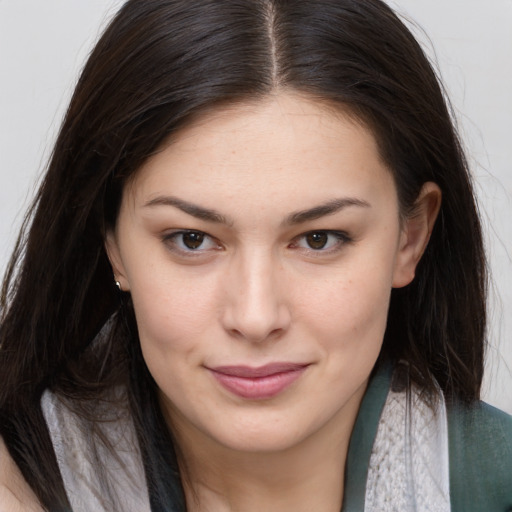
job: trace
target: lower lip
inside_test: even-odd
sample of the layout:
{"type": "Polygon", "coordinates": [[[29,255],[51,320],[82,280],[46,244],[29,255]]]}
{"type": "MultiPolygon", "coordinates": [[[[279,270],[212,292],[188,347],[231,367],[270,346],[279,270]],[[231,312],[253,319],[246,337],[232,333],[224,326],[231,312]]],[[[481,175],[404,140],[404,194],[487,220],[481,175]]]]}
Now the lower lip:
{"type": "Polygon", "coordinates": [[[229,375],[210,370],[213,375],[223,387],[232,393],[244,399],[261,400],[273,398],[282,392],[294,383],[303,374],[307,367],[305,366],[289,371],[281,372],[271,375],[251,378],[229,375]]]}

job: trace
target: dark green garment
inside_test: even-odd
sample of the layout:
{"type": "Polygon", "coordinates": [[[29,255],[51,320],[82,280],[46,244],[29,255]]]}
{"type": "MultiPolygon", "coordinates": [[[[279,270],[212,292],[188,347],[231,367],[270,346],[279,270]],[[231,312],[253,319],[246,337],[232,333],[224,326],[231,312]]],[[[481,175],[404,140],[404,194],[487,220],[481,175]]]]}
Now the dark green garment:
{"type": "MultiPolygon", "coordinates": [[[[450,476],[450,490],[451,512],[512,512],[512,417],[482,402],[469,406],[456,403],[447,405],[450,476]]],[[[379,419],[390,387],[392,370],[388,367],[376,373],[370,382],[359,412],[351,438],[346,468],[343,512],[364,512],[367,473],[373,442],[376,436],[379,419]]]]}
{"type": "Polygon", "coordinates": [[[469,408],[457,404],[448,406],[448,423],[450,458],[450,479],[452,512],[512,512],[512,417],[482,402],[479,402],[469,408]]]}
{"type": "Polygon", "coordinates": [[[374,440],[376,436],[379,420],[390,386],[392,371],[391,367],[387,366],[376,373],[370,381],[359,411],[351,438],[349,448],[346,465],[345,475],[344,498],[342,512],[364,512],[367,472],[374,440]]]}

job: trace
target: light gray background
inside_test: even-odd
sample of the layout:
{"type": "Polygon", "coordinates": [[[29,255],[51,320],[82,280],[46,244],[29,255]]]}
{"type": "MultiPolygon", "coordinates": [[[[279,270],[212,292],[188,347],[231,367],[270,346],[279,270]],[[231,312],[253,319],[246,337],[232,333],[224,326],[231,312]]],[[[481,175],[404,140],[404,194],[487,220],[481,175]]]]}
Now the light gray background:
{"type": "MultiPolygon", "coordinates": [[[[397,10],[417,23],[412,29],[424,43],[427,51],[437,62],[453,103],[475,177],[485,225],[489,257],[494,279],[490,309],[491,326],[484,394],[486,400],[512,413],[512,0],[388,0],[397,10]]],[[[0,0],[0,271],[4,269],[24,212],[33,194],[36,182],[45,164],[79,71],[102,27],[121,4],[122,0],[0,0]]]]}

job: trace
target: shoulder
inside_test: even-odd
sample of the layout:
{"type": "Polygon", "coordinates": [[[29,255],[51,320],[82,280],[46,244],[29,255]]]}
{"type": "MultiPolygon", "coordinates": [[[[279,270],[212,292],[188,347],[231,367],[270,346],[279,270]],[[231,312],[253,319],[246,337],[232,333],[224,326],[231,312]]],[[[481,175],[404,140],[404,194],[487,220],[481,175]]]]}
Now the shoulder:
{"type": "Polygon", "coordinates": [[[39,504],[37,499],[32,490],[26,482],[17,466],[12,459],[2,438],[0,436],[0,512],[44,512],[39,504]]]}
{"type": "Polygon", "coordinates": [[[512,417],[505,413],[483,402],[477,402],[469,405],[456,402],[447,404],[448,428],[450,452],[450,472],[452,503],[454,512],[475,510],[506,511],[512,510],[512,417]]]}

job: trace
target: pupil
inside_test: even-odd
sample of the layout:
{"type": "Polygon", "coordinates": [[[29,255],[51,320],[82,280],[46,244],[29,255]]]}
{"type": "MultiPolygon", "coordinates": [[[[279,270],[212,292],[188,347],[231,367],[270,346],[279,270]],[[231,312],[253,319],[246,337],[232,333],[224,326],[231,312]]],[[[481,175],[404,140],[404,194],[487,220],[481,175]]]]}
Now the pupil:
{"type": "Polygon", "coordinates": [[[324,248],[327,243],[328,239],[328,235],[326,233],[318,232],[316,233],[311,233],[307,235],[307,242],[310,247],[314,249],[320,249],[324,248]]]}
{"type": "Polygon", "coordinates": [[[183,236],[183,241],[185,246],[190,249],[195,249],[199,248],[202,244],[204,240],[204,234],[195,232],[190,232],[192,233],[185,233],[183,236]]]}

